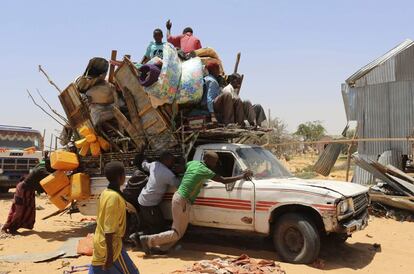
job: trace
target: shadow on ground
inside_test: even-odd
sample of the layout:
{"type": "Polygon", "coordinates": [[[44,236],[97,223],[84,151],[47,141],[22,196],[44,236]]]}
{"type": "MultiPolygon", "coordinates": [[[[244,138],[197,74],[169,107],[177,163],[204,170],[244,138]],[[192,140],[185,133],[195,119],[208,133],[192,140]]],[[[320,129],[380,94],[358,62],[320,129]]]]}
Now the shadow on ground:
{"type": "MultiPolygon", "coordinates": [[[[172,257],[187,261],[202,260],[207,260],[219,257],[234,256],[239,256],[242,254],[246,254],[251,257],[272,260],[281,261],[281,259],[274,250],[272,240],[267,237],[261,237],[242,235],[223,235],[214,233],[198,232],[194,230],[190,230],[175,248],[168,255],[162,256],[151,256],[146,258],[164,258],[172,257]],[[219,256],[208,253],[218,253],[227,255],[219,256]],[[195,252],[187,252],[190,250],[195,252]]],[[[319,260],[324,262],[320,268],[324,270],[331,270],[343,268],[349,268],[355,270],[362,269],[371,263],[376,253],[372,245],[368,243],[344,243],[324,242],[321,249],[319,260]]]]}
{"type": "Polygon", "coordinates": [[[52,231],[45,231],[29,230],[23,231],[19,234],[23,236],[30,235],[37,235],[41,238],[47,240],[48,242],[57,241],[65,242],[67,240],[71,238],[78,237],[85,237],[89,233],[94,233],[96,225],[96,223],[92,222],[83,222],[56,220],[57,225],[68,226],[60,230],[52,231]]]}

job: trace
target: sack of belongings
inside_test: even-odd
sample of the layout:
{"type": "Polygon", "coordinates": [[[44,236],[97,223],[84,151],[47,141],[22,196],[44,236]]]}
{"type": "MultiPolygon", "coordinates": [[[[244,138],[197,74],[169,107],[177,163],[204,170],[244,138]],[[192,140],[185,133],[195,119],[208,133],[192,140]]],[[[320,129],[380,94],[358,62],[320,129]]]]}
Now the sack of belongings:
{"type": "Polygon", "coordinates": [[[194,104],[199,102],[203,95],[203,66],[200,58],[196,57],[197,58],[192,58],[182,63],[182,73],[180,83],[179,90],[176,97],[176,102],[179,104],[185,104],[190,103],[194,104]]]}
{"type": "Polygon", "coordinates": [[[181,61],[178,56],[176,49],[169,43],[165,43],[164,47],[162,65],[161,71],[157,81],[152,85],[148,87],[144,87],[144,90],[150,95],[151,99],[151,103],[153,106],[155,108],[164,104],[171,104],[174,102],[178,88],[179,88],[181,75],[182,72],[181,61]]]}
{"type": "Polygon", "coordinates": [[[82,76],[81,76],[75,81],[79,92],[83,93],[93,86],[98,82],[104,82],[105,77],[108,71],[109,66],[109,62],[105,59],[100,57],[95,57],[91,59],[90,60],[82,76]]]}

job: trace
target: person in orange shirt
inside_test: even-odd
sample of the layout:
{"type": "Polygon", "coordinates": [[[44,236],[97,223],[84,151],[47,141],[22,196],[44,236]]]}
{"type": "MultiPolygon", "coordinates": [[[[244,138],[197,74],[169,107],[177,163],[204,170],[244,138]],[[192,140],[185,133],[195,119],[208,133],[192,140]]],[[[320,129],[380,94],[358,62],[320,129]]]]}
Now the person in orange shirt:
{"type": "Polygon", "coordinates": [[[171,31],[172,23],[169,19],[166,24],[167,32],[167,41],[172,44],[177,48],[180,48],[183,52],[187,54],[196,50],[202,48],[200,40],[195,36],[193,35],[193,31],[191,27],[186,27],[181,35],[173,36],[171,35],[171,31]]]}

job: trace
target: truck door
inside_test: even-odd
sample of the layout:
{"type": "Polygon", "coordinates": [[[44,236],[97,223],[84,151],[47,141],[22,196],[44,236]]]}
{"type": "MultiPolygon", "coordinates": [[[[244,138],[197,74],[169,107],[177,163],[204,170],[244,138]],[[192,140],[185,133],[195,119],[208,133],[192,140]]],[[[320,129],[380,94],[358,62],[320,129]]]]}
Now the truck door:
{"type": "MultiPolygon", "coordinates": [[[[234,183],[234,186],[230,185],[225,185],[221,183],[208,180],[204,184],[199,195],[194,204],[192,210],[191,223],[204,226],[240,229],[245,230],[254,230],[254,184],[250,181],[241,180],[234,183]]],[[[219,161],[216,173],[224,177],[239,175],[242,170],[242,166],[235,155],[232,151],[215,151],[219,156],[219,161]]]]}

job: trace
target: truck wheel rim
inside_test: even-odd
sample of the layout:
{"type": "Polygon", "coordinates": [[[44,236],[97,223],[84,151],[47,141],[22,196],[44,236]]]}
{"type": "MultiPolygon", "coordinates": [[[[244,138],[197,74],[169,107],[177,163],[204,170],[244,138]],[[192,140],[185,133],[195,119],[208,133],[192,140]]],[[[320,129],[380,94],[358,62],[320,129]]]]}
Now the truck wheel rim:
{"type": "Polygon", "coordinates": [[[303,249],[304,245],[304,239],[302,234],[298,229],[291,227],[285,231],[283,239],[284,245],[289,252],[297,254],[298,253],[303,249]]]}

